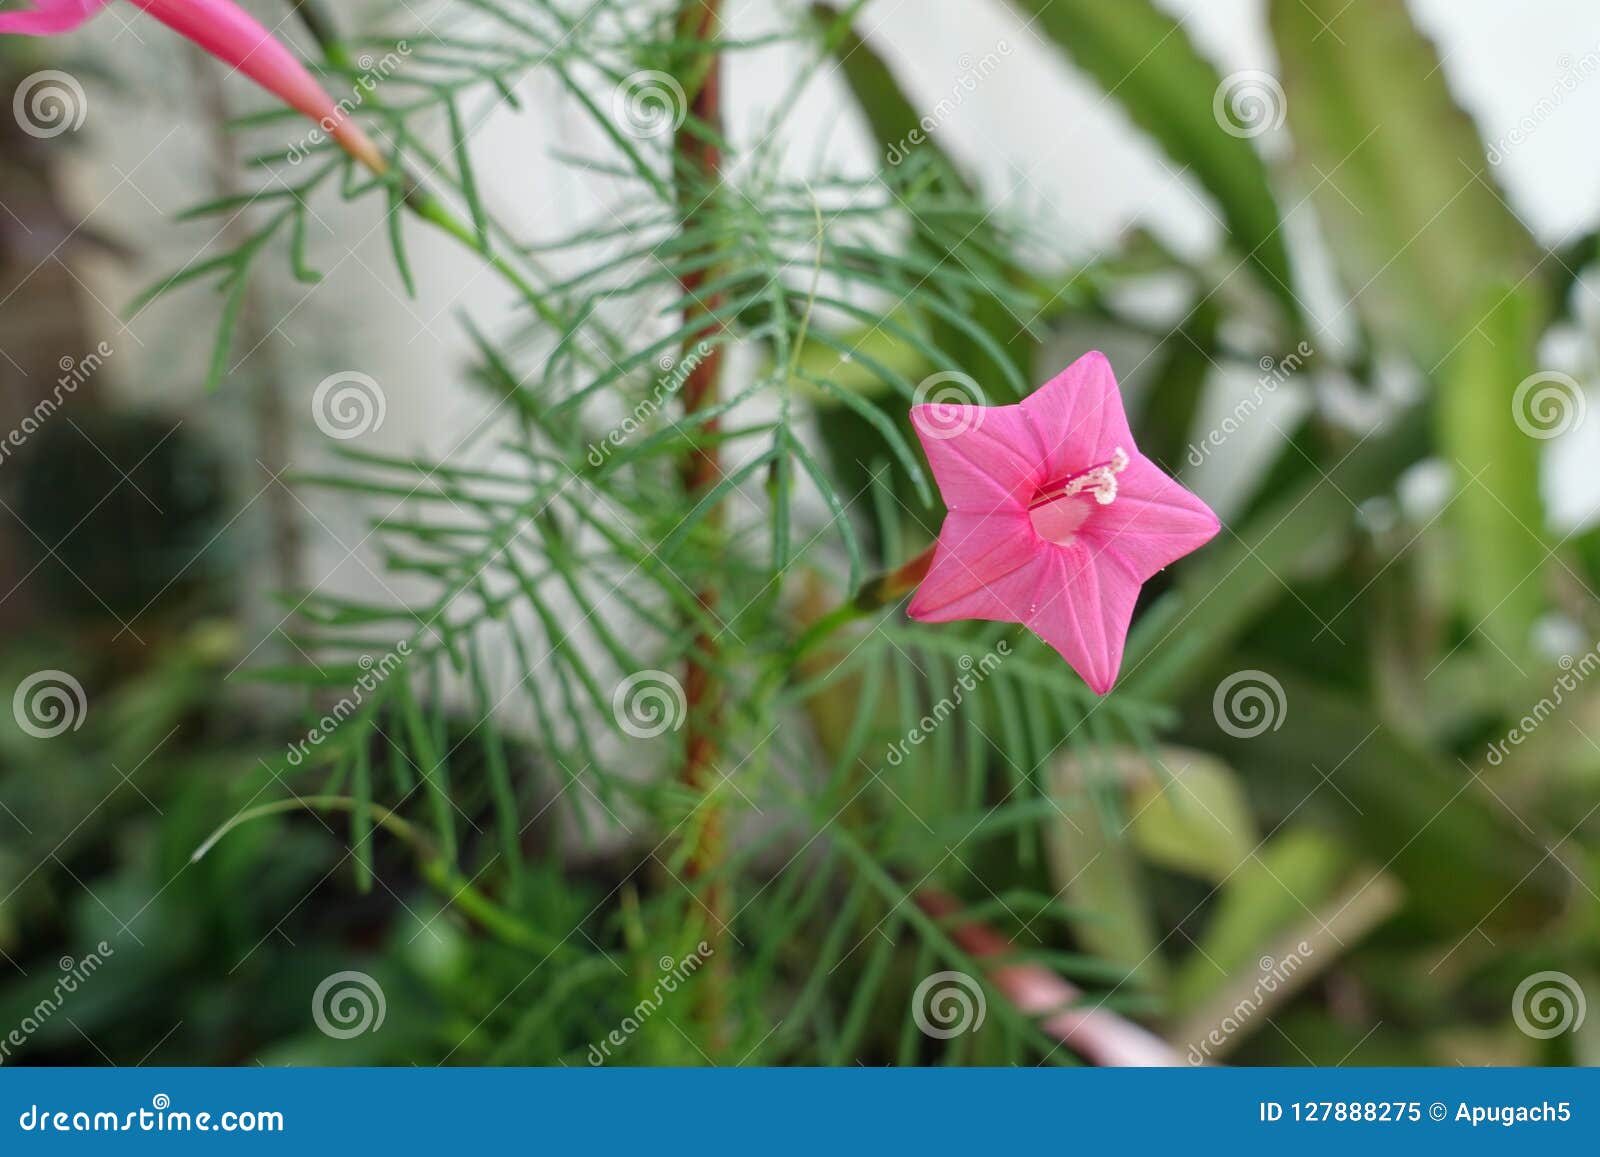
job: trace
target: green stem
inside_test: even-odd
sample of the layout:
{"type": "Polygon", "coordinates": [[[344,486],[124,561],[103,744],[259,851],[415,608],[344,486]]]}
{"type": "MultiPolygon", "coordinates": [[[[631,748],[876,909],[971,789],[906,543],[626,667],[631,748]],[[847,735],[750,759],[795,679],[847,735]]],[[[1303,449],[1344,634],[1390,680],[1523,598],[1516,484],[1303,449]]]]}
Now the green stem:
{"type": "MultiPolygon", "coordinates": [[[[394,175],[403,189],[402,203],[418,218],[433,225],[483,258],[547,322],[564,331],[567,327],[565,321],[549,306],[544,297],[527,277],[503,256],[491,251],[479,230],[456,214],[396,157],[394,161],[394,175]]],[[[354,71],[353,59],[339,38],[331,16],[318,0],[293,0],[294,11],[317,44],[327,64],[346,71],[354,71]]]]}
{"type": "MultiPolygon", "coordinates": [[[[549,955],[560,949],[565,942],[537,932],[477,889],[451,866],[419,828],[381,805],[369,804],[375,824],[411,847],[416,855],[421,876],[444,897],[447,906],[456,907],[501,942],[518,949],[549,955]]],[[[191,855],[191,862],[199,862],[231,831],[253,820],[299,810],[353,812],[362,804],[351,796],[311,795],[278,800],[242,811],[215,830],[191,855]]]]}
{"type": "Polygon", "coordinates": [[[327,61],[337,67],[349,70],[354,62],[339,39],[330,15],[324,10],[318,0],[293,0],[294,11],[318,45],[327,61]]]}
{"type": "Polygon", "coordinates": [[[527,277],[503,256],[491,251],[471,224],[455,214],[446,204],[422,185],[420,181],[402,168],[397,159],[396,164],[405,183],[404,204],[416,217],[433,225],[485,259],[491,267],[531,305],[542,319],[564,331],[568,325],[547,303],[542,295],[527,277]]]}
{"type": "Polygon", "coordinates": [[[935,547],[931,546],[902,565],[877,577],[863,586],[854,599],[841,604],[809,625],[793,646],[790,658],[791,664],[801,659],[840,628],[855,620],[897,603],[913,591],[926,576],[934,555],[935,547]]]}

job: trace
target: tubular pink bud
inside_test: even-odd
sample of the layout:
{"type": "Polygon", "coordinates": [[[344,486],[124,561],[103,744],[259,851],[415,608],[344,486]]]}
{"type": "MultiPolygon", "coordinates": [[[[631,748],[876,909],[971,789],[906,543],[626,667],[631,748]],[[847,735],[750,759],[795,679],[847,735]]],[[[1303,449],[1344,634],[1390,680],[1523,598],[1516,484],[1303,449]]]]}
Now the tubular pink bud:
{"type": "MultiPolygon", "coordinates": [[[[242,73],[326,130],[348,153],[377,174],[384,173],[389,166],[375,144],[336,103],[293,54],[263,26],[231,0],[129,0],[134,4],[230,67],[242,73]]],[[[53,35],[72,30],[98,12],[110,0],[36,0],[32,9],[0,13],[0,34],[53,35]]]]}

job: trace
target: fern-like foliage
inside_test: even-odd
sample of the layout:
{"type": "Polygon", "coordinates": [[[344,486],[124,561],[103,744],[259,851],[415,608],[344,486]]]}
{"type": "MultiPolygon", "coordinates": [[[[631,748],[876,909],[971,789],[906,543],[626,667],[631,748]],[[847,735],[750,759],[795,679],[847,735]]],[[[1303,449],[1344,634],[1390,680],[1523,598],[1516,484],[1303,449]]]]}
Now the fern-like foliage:
{"type": "Polygon", "coordinates": [[[984,624],[918,626],[891,608],[824,635],[807,631],[879,570],[902,562],[929,542],[935,499],[904,418],[925,367],[968,373],[995,403],[1027,393],[1033,373],[1017,352],[1071,280],[1019,273],[1030,243],[930,150],[879,172],[797,171],[785,128],[800,91],[834,72],[829,43],[807,12],[784,26],[691,43],[676,32],[670,5],[461,0],[427,27],[394,37],[325,41],[327,83],[362,93],[357,112],[398,161],[388,177],[360,176],[329,143],[260,155],[257,191],[195,208],[196,215],[266,210],[246,244],[181,269],[152,292],[218,278],[224,297],[212,376],[225,375],[242,286],[263,261],[281,258],[302,281],[317,277],[306,241],[312,204],[331,195],[366,203],[390,235],[398,278],[410,285],[407,231],[442,226],[516,290],[524,314],[501,333],[464,318],[478,356],[466,383],[495,402],[493,421],[460,433],[461,451],[438,461],[343,449],[334,470],[300,480],[360,502],[393,599],[353,601],[322,590],[306,593],[285,633],[305,662],[256,674],[305,687],[312,736],[256,770],[272,793],[349,816],[352,871],[370,883],[378,844],[408,841],[447,902],[487,938],[477,1025],[440,1051],[454,1060],[576,1062],[647,993],[661,965],[707,936],[709,887],[732,895],[720,971],[693,982],[726,986],[731,1013],[716,1023],[682,1010],[643,1027],[624,1059],[697,1062],[709,1054],[744,1062],[1061,1062],[1070,1056],[996,995],[992,1032],[938,1043],[918,1032],[904,1011],[917,980],[941,967],[982,971],[911,898],[917,886],[940,882],[1019,933],[1019,951],[1111,987],[1126,978],[1066,949],[1065,910],[1040,851],[1046,829],[1101,822],[1091,799],[1057,795],[1043,771],[1067,749],[1091,763],[1120,744],[1150,745],[1162,712],[1119,696],[1099,701],[1033,636],[984,624]],[[474,129],[537,75],[554,80],[593,126],[593,151],[561,158],[595,195],[590,221],[560,236],[519,237],[489,210],[471,157],[474,129]],[[732,57],[780,49],[805,55],[795,94],[772,110],[739,110],[737,143],[687,112],[712,51],[732,57]],[[716,640],[711,672],[725,690],[710,792],[684,787],[679,674],[701,636],[716,640]],[[719,143],[728,158],[718,181],[683,166],[672,132],[640,134],[613,99],[644,73],[655,78],[686,134],[719,143]],[[721,400],[690,413],[680,404],[684,377],[715,347],[724,355],[721,400]],[[710,814],[732,830],[716,871],[691,873],[688,852],[710,814]],[[723,475],[706,494],[687,493],[679,464],[693,447],[717,447],[723,475]],[[843,448],[829,439],[841,422],[866,435],[843,448]]]}

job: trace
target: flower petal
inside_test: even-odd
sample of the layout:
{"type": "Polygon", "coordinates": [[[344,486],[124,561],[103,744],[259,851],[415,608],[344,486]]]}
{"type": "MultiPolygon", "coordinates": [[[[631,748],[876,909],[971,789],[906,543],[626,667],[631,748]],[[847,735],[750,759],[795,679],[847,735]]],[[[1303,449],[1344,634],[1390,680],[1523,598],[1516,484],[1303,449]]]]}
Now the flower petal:
{"type": "Polygon", "coordinates": [[[1221,526],[1215,514],[1203,502],[1142,455],[1135,453],[1119,478],[1115,501],[1096,510],[1086,523],[1082,532],[1092,551],[1112,554],[1123,560],[1140,583],[1206,543],[1217,534],[1221,526]]]}
{"type": "Polygon", "coordinates": [[[1109,460],[1116,446],[1132,454],[1134,445],[1114,373],[1107,358],[1097,350],[1086,353],[1020,403],[1035,430],[1037,444],[1045,462],[1047,480],[1061,478],[1109,460]]]}
{"type": "Polygon", "coordinates": [[[1003,512],[981,515],[951,511],[944,522],[929,573],[918,588],[907,611],[912,618],[921,621],[947,621],[966,618],[1020,622],[1029,611],[1038,582],[1037,571],[1046,549],[1032,532],[1025,512],[1003,512]]]}
{"type": "Polygon", "coordinates": [[[388,167],[380,151],[351,118],[342,110],[289,49],[232,0],[131,0],[137,6],[198,45],[203,50],[243,74],[321,126],[353,156],[379,174],[388,167]]]}
{"type": "Polygon", "coordinates": [[[1020,509],[1029,501],[1039,480],[1036,442],[1024,411],[1018,406],[985,407],[948,404],[915,405],[909,412],[948,510],[975,513],[1020,509]]]}
{"type": "Polygon", "coordinates": [[[1119,671],[1126,637],[1141,584],[1118,559],[1096,554],[1083,542],[1052,550],[1045,564],[1038,568],[1039,582],[1033,598],[1035,609],[1022,620],[1033,632],[1058,651],[1097,695],[1104,695],[1111,689],[1119,671]]]}
{"type": "Polygon", "coordinates": [[[98,12],[110,0],[37,0],[31,8],[0,13],[0,33],[10,33],[41,36],[58,34],[76,28],[98,12]]]}

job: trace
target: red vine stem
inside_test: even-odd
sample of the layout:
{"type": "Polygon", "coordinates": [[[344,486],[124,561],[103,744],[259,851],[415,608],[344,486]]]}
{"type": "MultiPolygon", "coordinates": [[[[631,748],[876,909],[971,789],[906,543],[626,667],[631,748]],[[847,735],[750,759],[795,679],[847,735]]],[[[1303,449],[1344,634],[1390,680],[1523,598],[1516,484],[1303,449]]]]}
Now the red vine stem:
{"type": "MultiPolygon", "coordinates": [[[[718,194],[722,159],[717,142],[722,136],[720,54],[711,46],[718,36],[720,0],[685,0],[679,15],[679,39],[707,46],[687,70],[694,81],[686,120],[676,133],[674,142],[682,229],[692,232],[707,201],[718,194]]],[[[721,293],[701,294],[711,270],[702,268],[683,273],[678,282],[684,299],[686,331],[681,355],[691,366],[682,388],[684,410],[695,444],[686,452],[682,467],[683,484],[692,500],[700,501],[721,480],[715,418],[696,423],[693,415],[717,404],[722,366],[722,345],[709,341],[720,325],[710,317],[723,305],[721,293]],[[701,317],[707,318],[703,327],[692,324],[701,317]]],[[[726,882],[720,878],[724,856],[724,818],[716,800],[704,800],[694,831],[688,869],[691,884],[701,882],[710,928],[707,938],[713,950],[701,1008],[713,1045],[721,1042],[726,1013],[728,966],[725,950],[730,908],[726,882]]],[[[709,793],[716,785],[723,692],[714,675],[717,640],[703,628],[694,638],[685,668],[686,725],[683,782],[697,793],[709,793]]],[[[715,621],[717,592],[709,582],[695,594],[706,621],[715,621]]],[[[719,507],[706,513],[706,525],[716,531],[723,523],[719,507]]]]}

